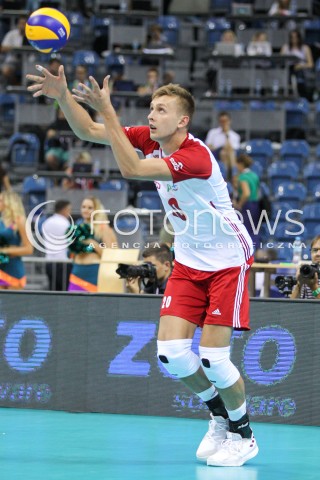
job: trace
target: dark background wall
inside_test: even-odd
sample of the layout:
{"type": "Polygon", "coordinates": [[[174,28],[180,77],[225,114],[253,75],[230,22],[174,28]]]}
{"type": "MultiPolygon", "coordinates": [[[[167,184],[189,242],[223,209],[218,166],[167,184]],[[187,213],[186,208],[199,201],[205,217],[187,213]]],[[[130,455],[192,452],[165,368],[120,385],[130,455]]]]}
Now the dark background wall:
{"type": "MultiPolygon", "coordinates": [[[[17,292],[3,292],[0,298],[0,406],[61,410],[175,416],[206,418],[208,414],[205,405],[178,381],[173,379],[163,370],[156,357],[156,337],[161,297],[124,295],[94,295],[17,292]]],[[[319,365],[320,356],[318,345],[320,336],[319,307],[317,301],[251,300],[251,332],[235,332],[232,345],[232,358],[246,381],[248,409],[254,421],[311,425],[320,425],[318,402],[320,394],[319,365]]],[[[193,346],[196,352],[200,334],[198,330],[193,346]]]]}

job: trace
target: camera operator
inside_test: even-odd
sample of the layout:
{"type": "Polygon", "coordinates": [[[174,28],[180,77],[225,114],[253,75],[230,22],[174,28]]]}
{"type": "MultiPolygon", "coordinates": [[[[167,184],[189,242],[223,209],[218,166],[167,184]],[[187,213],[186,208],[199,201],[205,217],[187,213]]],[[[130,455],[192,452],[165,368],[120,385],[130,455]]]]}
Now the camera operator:
{"type": "Polygon", "coordinates": [[[301,266],[296,278],[297,282],[293,289],[290,299],[298,298],[311,299],[320,299],[320,277],[317,271],[312,272],[315,269],[320,270],[320,234],[319,236],[314,237],[311,243],[311,255],[312,265],[309,265],[312,273],[308,276],[302,275],[301,270],[301,266]]]}
{"type": "Polygon", "coordinates": [[[166,286],[167,281],[171,273],[173,267],[172,260],[172,253],[169,247],[163,243],[155,243],[150,245],[150,247],[145,249],[142,254],[144,262],[150,263],[155,267],[156,273],[156,279],[150,279],[142,286],[140,277],[132,278],[128,278],[126,282],[126,286],[129,293],[142,294],[163,294],[166,286]]]}

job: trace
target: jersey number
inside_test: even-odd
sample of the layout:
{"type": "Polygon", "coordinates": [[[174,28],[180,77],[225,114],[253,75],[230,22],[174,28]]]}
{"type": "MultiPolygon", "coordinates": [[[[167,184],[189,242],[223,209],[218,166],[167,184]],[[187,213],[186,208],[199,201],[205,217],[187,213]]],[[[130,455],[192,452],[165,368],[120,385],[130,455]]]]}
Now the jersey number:
{"type": "Polygon", "coordinates": [[[177,201],[174,197],[173,197],[168,200],[168,203],[172,209],[173,212],[172,215],[180,218],[181,220],[185,221],[187,220],[186,216],[182,210],[181,210],[177,201]]]}

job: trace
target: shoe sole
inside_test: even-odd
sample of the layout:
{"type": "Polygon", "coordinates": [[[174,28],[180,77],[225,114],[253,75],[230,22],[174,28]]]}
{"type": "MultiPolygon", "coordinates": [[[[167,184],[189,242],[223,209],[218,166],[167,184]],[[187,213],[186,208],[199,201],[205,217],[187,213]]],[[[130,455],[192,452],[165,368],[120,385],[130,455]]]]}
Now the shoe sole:
{"type": "Polygon", "coordinates": [[[209,458],[207,461],[207,465],[209,466],[232,467],[237,467],[241,466],[249,460],[253,458],[258,454],[259,450],[258,446],[256,444],[255,448],[242,459],[238,462],[228,463],[229,464],[224,463],[220,463],[212,461],[211,462],[209,458]]]}

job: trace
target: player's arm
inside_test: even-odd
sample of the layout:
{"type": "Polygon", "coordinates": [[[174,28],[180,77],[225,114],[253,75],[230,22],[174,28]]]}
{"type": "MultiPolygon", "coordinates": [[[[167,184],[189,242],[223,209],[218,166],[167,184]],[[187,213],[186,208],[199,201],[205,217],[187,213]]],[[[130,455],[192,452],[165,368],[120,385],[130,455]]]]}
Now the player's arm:
{"type": "Polygon", "coordinates": [[[28,86],[28,91],[33,92],[33,97],[37,98],[42,95],[57,100],[73,132],[82,140],[109,145],[108,136],[104,125],[93,121],[87,111],[80,105],[77,102],[67,88],[67,83],[63,66],[59,66],[59,72],[57,76],[51,74],[48,70],[41,66],[37,65],[37,70],[41,73],[38,75],[33,75],[29,74],[25,77],[34,84],[28,86]]]}
{"type": "Polygon", "coordinates": [[[172,176],[170,170],[165,161],[157,159],[145,159],[141,160],[123,130],[110,100],[110,92],[108,84],[109,80],[109,75],[104,80],[102,90],[96,81],[93,77],[89,77],[93,89],[81,84],[81,90],[77,89],[73,89],[74,97],[76,100],[87,104],[99,112],[104,120],[105,129],[114,155],[122,175],[124,178],[133,179],[156,180],[172,180],[172,176]]]}

